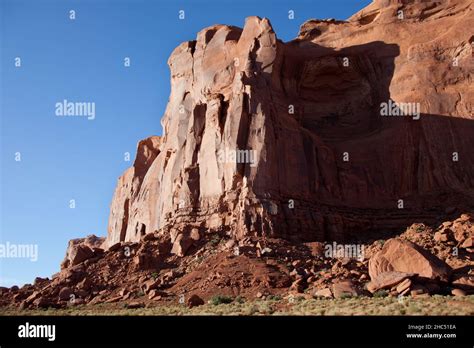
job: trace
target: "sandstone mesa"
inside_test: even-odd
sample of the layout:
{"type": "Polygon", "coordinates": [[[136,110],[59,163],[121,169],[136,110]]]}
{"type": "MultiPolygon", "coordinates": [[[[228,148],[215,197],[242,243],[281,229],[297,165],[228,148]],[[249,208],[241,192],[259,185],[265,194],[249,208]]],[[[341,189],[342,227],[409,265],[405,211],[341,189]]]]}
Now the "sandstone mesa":
{"type": "Polygon", "coordinates": [[[473,19],[471,1],[424,2],[415,1],[403,6],[396,1],[376,1],[346,21],[312,20],[304,22],[296,39],[286,44],[278,39],[268,19],[249,16],[243,29],[218,24],[202,30],[194,41],[184,42],[175,49],[168,61],[171,71],[171,94],[162,122],[164,135],[139,142],[135,164],[120,177],[112,202],[107,239],[108,246],[120,241],[138,241],[146,233],[178,229],[185,233],[191,228],[224,229],[233,237],[258,236],[293,238],[297,240],[339,240],[383,229],[397,229],[419,220],[432,223],[449,206],[456,206],[462,211],[472,207],[474,192],[474,139],[472,71],[472,35],[466,30],[473,19]],[[380,103],[395,102],[417,102],[422,110],[420,120],[379,117],[380,103]],[[250,150],[257,153],[252,164],[219,160],[218,153],[230,150],[250,150]],[[398,209],[397,201],[404,200],[404,209],[398,209]],[[404,12],[404,20],[396,17],[399,10],[404,12]],[[461,160],[453,162],[454,151],[461,160]],[[343,161],[344,152],[351,159],[343,161]],[[344,66],[343,59],[348,59],[348,66],[344,66]]]}
{"type": "Polygon", "coordinates": [[[243,29],[219,24],[201,30],[194,41],[184,42],[175,49],[168,60],[171,73],[171,94],[162,120],[163,134],[139,141],[135,162],[118,180],[112,201],[106,239],[93,236],[70,241],[61,272],[49,280],[40,279],[25,288],[1,290],[22,308],[62,306],[71,294],[87,304],[131,301],[130,308],[141,308],[139,290],[147,295],[146,301],[160,301],[186,292],[188,307],[199,306],[215,292],[251,296],[292,293],[301,294],[308,289],[317,297],[370,296],[383,289],[395,296],[447,293],[465,294],[474,292],[472,269],[474,222],[472,215],[460,213],[474,212],[474,90],[472,86],[474,36],[468,31],[474,20],[473,5],[471,0],[411,1],[378,0],[346,20],[309,20],[302,24],[297,38],[289,42],[280,41],[267,18],[247,17],[243,29]],[[366,244],[365,259],[324,258],[324,243],[355,241],[366,244]],[[380,111],[381,103],[417,103],[420,117],[382,117],[380,111]],[[220,154],[232,151],[252,151],[252,161],[220,160],[220,154]],[[383,246],[376,241],[388,237],[383,246]]]}

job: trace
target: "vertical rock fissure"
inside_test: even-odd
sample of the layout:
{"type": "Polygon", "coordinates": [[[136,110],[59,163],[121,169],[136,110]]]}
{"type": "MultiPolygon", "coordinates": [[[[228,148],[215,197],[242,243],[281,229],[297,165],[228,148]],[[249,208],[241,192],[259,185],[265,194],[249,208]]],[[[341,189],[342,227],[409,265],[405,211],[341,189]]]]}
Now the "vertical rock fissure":
{"type": "Polygon", "coordinates": [[[119,241],[124,241],[126,236],[127,227],[128,227],[129,208],[129,204],[130,200],[127,198],[124,203],[124,214],[123,214],[121,227],[119,241]]]}

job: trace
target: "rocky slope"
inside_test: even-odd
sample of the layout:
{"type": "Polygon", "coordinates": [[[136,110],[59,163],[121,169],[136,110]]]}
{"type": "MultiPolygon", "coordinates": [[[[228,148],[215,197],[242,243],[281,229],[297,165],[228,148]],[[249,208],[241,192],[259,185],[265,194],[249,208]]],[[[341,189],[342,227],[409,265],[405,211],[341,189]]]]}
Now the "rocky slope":
{"type": "Polygon", "coordinates": [[[119,179],[112,201],[107,239],[92,236],[71,241],[59,273],[48,279],[37,279],[33,285],[1,289],[0,305],[26,308],[124,302],[132,307],[182,301],[193,307],[217,295],[252,298],[275,296],[426,296],[434,293],[461,295],[473,293],[474,181],[474,125],[472,77],[474,65],[473,36],[466,30],[474,19],[472,1],[380,1],[375,1],[347,21],[311,20],[303,23],[296,39],[286,43],[279,41],[268,20],[249,16],[243,29],[219,24],[199,31],[196,40],[183,43],[175,49],[168,61],[171,71],[171,95],[162,122],[164,134],[139,141],[135,163],[119,179]],[[394,103],[415,103],[419,112],[403,116],[383,116],[382,105],[394,103]],[[342,245],[342,254],[327,251],[342,245]],[[356,256],[344,254],[354,245],[356,256]]]}
{"type": "Polygon", "coordinates": [[[365,296],[396,296],[402,299],[406,296],[420,297],[436,294],[462,296],[474,293],[474,244],[474,215],[464,214],[454,221],[446,221],[434,228],[421,224],[414,224],[398,237],[387,240],[380,239],[362,245],[363,253],[357,258],[328,253],[328,245],[320,242],[292,243],[280,238],[246,237],[238,241],[218,232],[202,235],[194,231],[192,240],[185,244],[173,242],[172,237],[153,233],[145,235],[139,242],[116,243],[107,250],[93,246],[97,239],[92,236],[70,243],[64,264],[68,265],[50,279],[37,278],[34,283],[22,287],[0,288],[0,310],[47,308],[62,308],[82,305],[93,306],[100,304],[104,310],[118,305],[130,308],[178,305],[197,306],[209,301],[249,301],[261,299],[283,300],[290,304],[299,297],[311,297],[339,298],[365,296]],[[85,259],[76,257],[77,253],[87,250],[85,259]]]}

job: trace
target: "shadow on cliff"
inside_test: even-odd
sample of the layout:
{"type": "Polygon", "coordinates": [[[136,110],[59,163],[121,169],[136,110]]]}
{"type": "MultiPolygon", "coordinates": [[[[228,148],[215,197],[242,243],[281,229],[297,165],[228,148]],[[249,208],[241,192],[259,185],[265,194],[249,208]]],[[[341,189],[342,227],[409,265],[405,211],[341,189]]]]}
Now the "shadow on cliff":
{"type": "MultiPolygon", "coordinates": [[[[301,206],[305,211],[323,213],[323,228],[315,222],[295,238],[291,224],[300,219],[295,212],[283,209],[284,217],[278,221],[279,234],[291,239],[335,241],[368,240],[391,236],[402,232],[413,223],[435,225],[460,213],[474,210],[474,121],[467,118],[421,113],[416,113],[417,103],[422,104],[423,100],[391,100],[390,88],[395,70],[395,60],[400,54],[399,46],[378,41],[336,50],[305,41],[296,40],[285,44],[279,43],[284,51],[282,59],[276,63],[280,75],[277,81],[269,73],[264,76],[276,98],[283,98],[296,107],[295,118],[310,141],[304,141],[305,168],[295,175],[294,168],[279,167],[281,202],[293,198],[291,190],[297,186],[301,206]],[[330,164],[322,161],[318,156],[321,152],[321,143],[332,151],[337,166],[331,173],[330,164]],[[415,108],[403,111],[404,115],[396,115],[395,101],[415,108]],[[341,216],[340,226],[331,226],[333,219],[328,219],[329,214],[341,216]],[[341,154],[350,152],[350,161],[344,161],[341,154]],[[381,115],[384,102],[388,108],[388,115],[381,115]]],[[[273,122],[285,130],[283,123],[288,121],[286,110],[279,110],[273,105],[273,122]]],[[[291,135],[279,134],[274,151],[285,154],[285,146],[291,143],[291,135]]],[[[255,188],[262,193],[269,187],[263,175],[261,183],[256,177],[255,188]]]]}

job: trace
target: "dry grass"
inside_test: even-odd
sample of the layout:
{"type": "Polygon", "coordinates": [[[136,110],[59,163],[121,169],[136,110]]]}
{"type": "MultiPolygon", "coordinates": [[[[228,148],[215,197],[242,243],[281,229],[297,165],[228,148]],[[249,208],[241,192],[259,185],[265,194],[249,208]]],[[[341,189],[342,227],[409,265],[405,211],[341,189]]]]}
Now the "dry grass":
{"type": "Polygon", "coordinates": [[[129,309],[119,304],[110,305],[100,304],[92,306],[79,306],[63,309],[27,310],[20,311],[12,309],[0,309],[0,315],[116,315],[120,316],[139,315],[323,315],[327,316],[340,315],[460,315],[474,315],[474,295],[461,298],[436,295],[428,298],[405,298],[401,300],[392,297],[378,298],[363,297],[342,299],[316,299],[306,300],[302,298],[296,298],[291,304],[285,299],[245,301],[239,303],[235,301],[229,304],[208,304],[190,309],[182,305],[161,305],[145,308],[129,309]]]}

